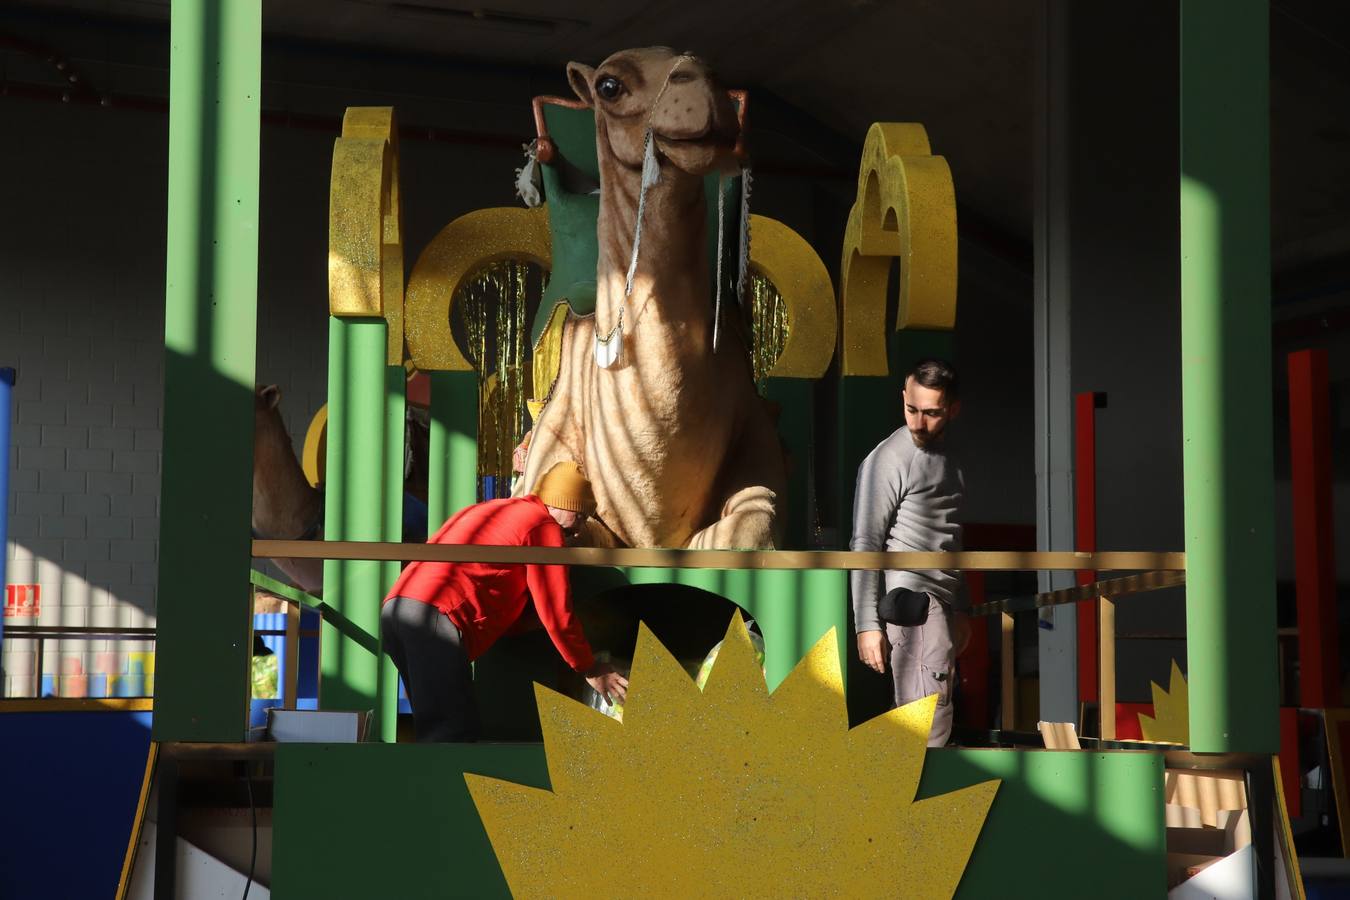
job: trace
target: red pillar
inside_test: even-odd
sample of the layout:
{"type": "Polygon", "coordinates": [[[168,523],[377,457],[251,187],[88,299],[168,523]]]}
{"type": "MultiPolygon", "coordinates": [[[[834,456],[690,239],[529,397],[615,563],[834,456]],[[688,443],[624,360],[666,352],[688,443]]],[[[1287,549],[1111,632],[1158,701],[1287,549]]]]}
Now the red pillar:
{"type": "MultiPolygon", "coordinates": [[[[1096,445],[1095,410],[1105,406],[1106,394],[1097,392],[1086,392],[1075,395],[1075,455],[1074,476],[1075,498],[1075,550],[1082,552],[1097,552],[1096,472],[1096,445]]],[[[1095,703],[1098,699],[1098,602],[1094,599],[1078,603],[1077,622],[1078,634],[1077,645],[1079,698],[1081,703],[1095,703]]],[[[1097,572],[1084,570],[1077,573],[1077,584],[1089,584],[1097,580],[1097,572]]],[[[1101,715],[1112,715],[1114,711],[1103,711],[1101,715]]]]}
{"type": "Polygon", "coordinates": [[[1338,644],[1333,527],[1330,410],[1326,351],[1304,350],[1289,355],[1290,429],[1300,687],[1300,703],[1305,707],[1322,709],[1342,706],[1338,644]]]}
{"type": "MultiPolygon", "coordinates": [[[[957,669],[961,695],[961,701],[956,710],[956,717],[963,726],[987,728],[992,726],[990,713],[989,694],[990,652],[988,636],[988,620],[984,617],[970,619],[971,637],[966,649],[958,659],[957,669]]],[[[969,598],[972,605],[982,604],[986,600],[984,572],[966,572],[965,576],[969,598]]]]}

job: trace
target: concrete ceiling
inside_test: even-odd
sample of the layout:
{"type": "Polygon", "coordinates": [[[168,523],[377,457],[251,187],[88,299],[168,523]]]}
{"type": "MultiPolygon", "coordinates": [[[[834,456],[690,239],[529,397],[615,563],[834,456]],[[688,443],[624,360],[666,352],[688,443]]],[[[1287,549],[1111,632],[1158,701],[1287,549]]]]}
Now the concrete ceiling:
{"type": "MultiPolygon", "coordinates": [[[[591,0],[495,0],[495,7],[475,9],[461,0],[267,0],[264,26],[271,36],[551,69],[573,58],[594,64],[618,48],[658,43],[696,51],[716,64],[727,84],[749,84],[777,95],[845,138],[860,143],[870,122],[881,120],[923,121],[935,151],[948,157],[963,204],[1015,241],[1029,241],[1032,229],[1037,2],[998,0],[664,0],[648,3],[596,3],[591,0]]],[[[1317,267],[1350,273],[1350,130],[1343,116],[1350,100],[1350,5],[1340,0],[1273,0],[1272,5],[1272,159],[1273,237],[1277,271],[1317,267]]],[[[124,17],[167,19],[169,0],[41,0],[35,5],[124,17]]]]}

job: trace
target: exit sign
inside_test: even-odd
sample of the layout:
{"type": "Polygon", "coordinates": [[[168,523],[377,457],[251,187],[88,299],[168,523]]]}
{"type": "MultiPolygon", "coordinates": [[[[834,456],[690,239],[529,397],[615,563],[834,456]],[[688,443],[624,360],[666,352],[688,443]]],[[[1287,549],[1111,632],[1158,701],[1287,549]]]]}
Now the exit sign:
{"type": "Polygon", "coordinates": [[[3,616],[7,618],[21,618],[38,617],[40,608],[41,584],[7,584],[6,589],[5,605],[3,616]]]}

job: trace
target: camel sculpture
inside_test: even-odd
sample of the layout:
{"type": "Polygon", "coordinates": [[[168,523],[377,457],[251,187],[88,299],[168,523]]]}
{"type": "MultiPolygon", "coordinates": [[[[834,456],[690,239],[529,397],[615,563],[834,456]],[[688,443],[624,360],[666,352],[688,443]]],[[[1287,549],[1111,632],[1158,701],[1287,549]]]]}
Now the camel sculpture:
{"type": "Polygon", "coordinates": [[[595,68],[573,62],[566,69],[574,93],[594,110],[600,178],[596,304],[594,316],[569,315],[563,325],[561,364],[551,395],[536,420],[517,494],[526,492],[558,460],[579,462],[593,483],[599,510],[588,541],[603,546],[772,549],[777,539],[776,503],[786,481],[781,448],[772,418],[754,387],[744,328],[735,327],[735,303],[725,303],[718,323],[710,285],[703,178],[710,173],[736,173],[739,130],[735,107],[702,60],[661,47],[620,51],[595,68]]]}
{"type": "MultiPolygon", "coordinates": [[[[275,384],[255,388],[255,395],[252,529],[256,538],[288,540],[319,538],[322,532],[323,501],[321,492],[310,484],[295,453],[279,409],[281,391],[275,384]]],[[[314,559],[273,559],[274,563],[303,590],[314,593],[321,589],[323,561],[314,559]]]]}
{"type": "MultiPolygon", "coordinates": [[[[279,410],[281,391],[277,385],[255,387],[254,451],[252,529],[255,538],[294,540],[322,539],[324,503],[322,490],[311,485],[295,452],[279,410]]],[[[426,539],[427,453],[429,425],[426,411],[409,404],[405,418],[404,504],[403,541],[420,542],[426,539]]],[[[272,559],[274,563],[303,590],[312,593],[321,592],[323,561],[308,559],[272,559]]]]}

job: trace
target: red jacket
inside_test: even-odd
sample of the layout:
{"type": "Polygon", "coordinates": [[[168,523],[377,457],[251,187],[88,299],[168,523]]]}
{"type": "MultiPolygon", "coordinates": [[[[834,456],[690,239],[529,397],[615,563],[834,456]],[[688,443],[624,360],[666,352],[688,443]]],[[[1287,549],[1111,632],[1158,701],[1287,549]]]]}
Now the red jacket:
{"type": "MultiPolygon", "coordinates": [[[[444,612],[460,630],[470,660],[479,657],[520,618],[529,596],[540,620],[564,660],[576,671],[587,671],[594,663],[592,652],[572,608],[566,566],[440,562],[412,562],[403,571],[387,597],[402,596],[432,605],[444,612]]],[[[429,539],[428,543],[459,545],[502,545],[562,547],[563,531],[536,496],[500,499],[469,506],[452,517],[429,539]]]]}

